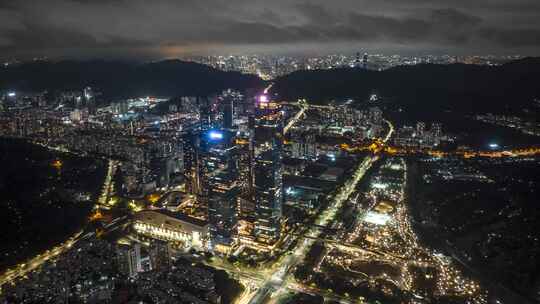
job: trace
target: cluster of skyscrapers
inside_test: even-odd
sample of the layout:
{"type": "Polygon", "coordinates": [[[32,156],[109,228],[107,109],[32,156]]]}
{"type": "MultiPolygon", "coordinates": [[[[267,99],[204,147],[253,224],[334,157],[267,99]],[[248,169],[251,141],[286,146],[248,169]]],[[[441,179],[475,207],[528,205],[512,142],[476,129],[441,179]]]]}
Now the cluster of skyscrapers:
{"type": "Polygon", "coordinates": [[[267,94],[260,95],[254,90],[243,93],[232,90],[227,90],[217,95],[202,97],[180,97],[161,104],[159,98],[149,97],[129,100],[115,101],[107,106],[96,108],[96,97],[99,93],[88,87],[78,91],[68,91],[59,93],[54,103],[39,105],[23,104],[24,96],[10,96],[13,102],[0,118],[3,123],[0,127],[0,134],[29,138],[41,144],[91,155],[100,155],[121,161],[117,175],[121,184],[116,191],[123,198],[138,200],[153,193],[179,188],[197,204],[198,213],[189,215],[207,221],[209,225],[209,246],[222,245],[226,247],[235,243],[238,238],[239,221],[246,223],[249,231],[244,231],[242,239],[259,244],[272,244],[279,239],[283,196],[282,188],[284,127],[285,110],[267,94]]]}
{"type": "Polygon", "coordinates": [[[279,238],[281,213],[283,197],[282,191],[283,127],[284,119],[281,106],[274,102],[266,95],[261,95],[254,98],[255,105],[252,112],[248,116],[247,128],[240,129],[233,121],[235,116],[233,102],[241,100],[236,96],[223,96],[216,105],[201,105],[200,127],[193,130],[186,135],[185,143],[186,175],[188,177],[189,191],[196,196],[199,203],[207,208],[207,218],[210,225],[210,232],[213,244],[230,245],[238,232],[238,221],[241,216],[241,210],[250,210],[254,211],[249,217],[252,227],[252,236],[259,242],[270,245],[279,238]],[[221,119],[214,119],[219,115],[221,119]]]}

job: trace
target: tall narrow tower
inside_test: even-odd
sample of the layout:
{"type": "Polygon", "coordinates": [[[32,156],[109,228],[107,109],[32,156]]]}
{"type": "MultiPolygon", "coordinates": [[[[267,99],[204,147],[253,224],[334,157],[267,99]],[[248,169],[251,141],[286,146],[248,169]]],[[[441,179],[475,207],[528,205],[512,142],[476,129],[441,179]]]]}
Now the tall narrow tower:
{"type": "Polygon", "coordinates": [[[232,129],[233,125],[234,113],[234,109],[233,98],[228,96],[229,97],[224,98],[223,103],[223,128],[226,129],[232,129]]]}
{"type": "Polygon", "coordinates": [[[238,179],[238,147],[233,144],[234,133],[229,130],[223,129],[213,129],[201,134],[199,146],[199,171],[201,188],[200,195],[200,200],[207,205],[208,211],[208,220],[210,224],[210,230],[214,243],[219,244],[230,244],[235,233],[236,227],[237,199],[240,192],[240,187],[238,179]]]}
{"type": "Polygon", "coordinates": [[[255,224],[255,235],[258,240],[268,244],[274,243],[280,237],[280,222],[282,214],[283,192],[282,194],[283,154],[283,118],[280,106],[276,103],[270,101],[268,96],[263,95],[258,98],[255,110],[253,149],[253,182],[256,219],[255,224]]]}

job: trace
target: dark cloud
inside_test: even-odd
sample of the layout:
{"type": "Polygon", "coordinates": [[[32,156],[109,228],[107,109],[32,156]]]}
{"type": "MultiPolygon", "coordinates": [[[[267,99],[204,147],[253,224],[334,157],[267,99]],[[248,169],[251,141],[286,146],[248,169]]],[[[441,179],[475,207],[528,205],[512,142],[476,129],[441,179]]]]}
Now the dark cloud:
{"type": "Polygon", "coordinates": [[[535,11],[537,14],[540,10],[540,2],[533,0],[457,0],[453,0],[450,2],[447,0],[382,0],[380,1],[394,6],[398,6],[402,7],[407,6],[419,7],[438,8],[450,7],[461,10],[474,11],[479,12],[490,13],[490,11],[494,11],[498,14],[510,12],[535,11]]]}
{"type": "Polygon", "coordinates": [[[331,11],[323,6],[310,3],[300,3],[295,6],[298,11],[306,17],[307,17],[309,22],[321,24],[334,24],[338,22],[339,17],[336,13],[331,11]]]}
{"type": "Polygon", "coordinates": [[[13,42],[11,47],[14,51],[20,48],[24,49],[39,48],[37,49],[62,48],[89,48],[112,47],[137,47],[144,46],[145,42],[133,40],[128,40],[121,37],[109,36],[103,37],[99,42],[94,36],[78,31],[72,30],[68,28],[61,28],[52,26],[44,27],[42,25],[27,23],[23,30],[14,30],[6,32],[6,37],[13,42]]]}
{"type": "Polygon", "coordinates": [[[431,24],[423,20],[410,18],[400,19],[381,16],[371,16],[359,14],[350,14],[351,26],[357,28],[368,37],[375,39],[381,39],[402,43],[412,42],[420,40],[424,37],[428,36],[431,28],[431,24]]]}
{"type": "Polygon", "coordinates": [[[443,24],[443,25],[451,27],[464,28],[477,25],[481,23],[482,19],[479,17],[464,13],[455,9],[449,8],[444,9],[436,9],[432,11],[432,17],[434,22],[443,24]]]}
{"type": "Polygon", "coordinates": [[[464,13],[455,9],[436,9],[431,12],[431,23],[434,29],[434,35],[433,39],[444,43],[460,45],[465,45],[474,39],[476,29],[481,26],[483,20],[479,17],[464,13]]]}
{"type": "Polygon", "coordinates": [[[285,22],[284,21],[281,16],[274,11],[267,8],[264,8],[256,17],[257,20],[261,20],[263,22],[267,22],[273,24],[279,24],[283,22],[285,22]]]}
{"type": "Polygon", "coordinates": [[[333,1],[279,0],[270,1],[256,0],[75,0],[21,1],[5,0],[0,3],[0,53],[5,55],[32,54],[76,54],[79,50],[97,51],[106,55],[108,49],[123,49],[132,53],[175,49],[179,52],[206,52],[217,53],[232,48],[245,52],[251,52],[262,49],[279,51],[284,49],[314,47],[325,49],[333,45],[356,47],[360,44],[364,47],[415,48],[451,49],[474,53],[478,50],[489,50],[493,53],[524,52],[534,54],[540,52],[540,3],[536,0],[457,0],[450,3],[445,0],[340,0],[333,1]]]}
{"type": "Polygon", "coordinates": [[[497,45],[501,45],[510,48],[518,46],[529,46],[537,48],[539,46],[540,38],[540,30],[536,29],[508,29],[490,28],[480,29],[479,34],[482,39],[490,42],[497,45]]]}

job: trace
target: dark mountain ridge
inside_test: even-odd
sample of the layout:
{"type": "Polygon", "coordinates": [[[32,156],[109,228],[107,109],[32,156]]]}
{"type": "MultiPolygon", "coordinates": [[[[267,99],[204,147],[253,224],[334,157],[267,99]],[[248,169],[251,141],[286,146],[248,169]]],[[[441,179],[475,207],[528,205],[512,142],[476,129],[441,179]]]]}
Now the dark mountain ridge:
{"type": "MultiPolygon", "coordinates": [[[[498,66],[487,66],[456,64],[446,65],[424,64],[409,66],[400,66],[381,71],[345,68],[341,69],[298,71],[276,79],[273,91],[278,93],[282,99],[289,100],[308,98],[310,102],[325,103],[332,99],[347,98],[366,100],[370,94],[377,93],[392,106],[414,111],[424,111],[491,112],[501,112],[510,113],[531,105],[535,98],[540,98],[540,58],[526,58],[498,66]]],[[[243,90],[249,88],[261,88],[265,83],[255,75],[248,75],[237,72],[224,72],[202,64],[177,60],[167,60],[142,64],[117,61],[84,61],[34,62],[0,68],[0,90],[40,91],[79,90],[86,86],[96,87],[103,92],[106,99],[146,95],[175,96],[188,95],[203,96],[215,93],[227,88],[243,90]]]]}
{"type": "Polygon", "coordinates": [[[190,95],[203,96],[215,93],[227,88],[243,89],[262,86],[262,81],[257,76],[242,74],[238,72],[224,72],[205,65],[177,60],[162,61],[142,64],[116,61],[83,61],[35,62],[0,68],[0,90],[42,91],[46,89],[50,91],[80,89],[86,86],[96,87],[103,92],[105,97],[114,98],[144,95],[177,96],[182,95],[190,95]]]}
{"type": "Polygon", "coordinates": [[[535,98],[540,98],[540,58],[526,58],[499,66],[487,66],[456,64],[445,65],[423,64],[412,66],[400,66],[382,71],[374,71],[348,68],[329,70],[298,71],[277,79],[273,89],[284,99],[308,98],[312,102],[325,103],[332,99],[347,98],[355,98],[366,101],[370,94],[375,93],[390,101],[393,106],[403,107],[412,110],[449,110],[461,112],[492,111],[518,111],[527,106],[531,105],[535,98]]]}

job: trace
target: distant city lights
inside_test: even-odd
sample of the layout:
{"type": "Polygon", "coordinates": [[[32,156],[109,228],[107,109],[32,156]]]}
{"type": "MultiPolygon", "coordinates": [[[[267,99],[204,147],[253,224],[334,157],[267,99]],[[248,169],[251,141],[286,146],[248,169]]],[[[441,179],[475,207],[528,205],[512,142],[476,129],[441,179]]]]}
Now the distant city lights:
{"type": "Polygon", "coordinates": [[[490,143],[489,146],[489,148],[494,149],[498,149],[499,147],[499,145],[495,143],[490,143]]]}
{"type": "Polygon", "coordinates": [[[10,97],[15,97],[16,95],[16,93],[14,92],[9,92],[7,95],[10,97]]]}

